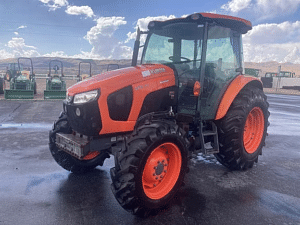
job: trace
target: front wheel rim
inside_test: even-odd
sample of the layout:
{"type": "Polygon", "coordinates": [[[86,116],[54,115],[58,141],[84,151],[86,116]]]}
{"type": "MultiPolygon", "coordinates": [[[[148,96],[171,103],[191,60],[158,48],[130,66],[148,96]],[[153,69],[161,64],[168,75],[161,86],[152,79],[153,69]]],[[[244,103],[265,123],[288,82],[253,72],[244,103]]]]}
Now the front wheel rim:
{"type": "Polygon", "coordinates": [[[247,153],[251,154],[255,152],[258,148],[261,142],[263,136],[264,130],[264,115],[262,109],[258,107],[254,107],[249,113],[246,120],[244,128],[243,139],[244,147],[247,153]]]}
{"type": "Polygon", "coordinates": [[[143,171],[142,178],[142,183],[144,192],[148,198],[156,200],[164,197],[172,190],[176,183],[179,177],[181,169],[182,161],[181,151],[178,146],[173,143],[168,142],[160,145],[153,150],[148,158],[143,171]]]}

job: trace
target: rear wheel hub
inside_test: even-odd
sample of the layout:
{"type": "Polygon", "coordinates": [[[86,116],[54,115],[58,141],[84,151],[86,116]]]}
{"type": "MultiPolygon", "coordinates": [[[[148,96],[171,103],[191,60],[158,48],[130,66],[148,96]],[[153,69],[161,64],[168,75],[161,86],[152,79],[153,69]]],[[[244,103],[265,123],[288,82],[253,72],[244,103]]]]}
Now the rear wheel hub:
{"type": "Polygon", "coordinates": [[[261,142],[263,136],[264,130],[264,115],[262,109],[258,107],[254,107],[249,113],[246,120],[244,129],[244,133],[243,137],[244,147],[247,153],[251,154],[255,152],[258,148],[261,142]]]}

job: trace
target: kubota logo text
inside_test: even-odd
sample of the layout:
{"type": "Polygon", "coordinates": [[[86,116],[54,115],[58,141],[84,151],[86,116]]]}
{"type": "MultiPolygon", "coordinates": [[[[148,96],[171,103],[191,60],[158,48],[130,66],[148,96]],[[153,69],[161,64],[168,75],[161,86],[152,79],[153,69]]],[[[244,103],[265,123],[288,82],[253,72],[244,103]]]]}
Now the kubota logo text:
{"type": "Polygon", "coordinates": [[[142,76],[145,77],[149,76],[153,74],[157,74],[160,73],[165,72],[165,68],[156,68],[158,69],[147,70],[142,72],[142,76]]]}

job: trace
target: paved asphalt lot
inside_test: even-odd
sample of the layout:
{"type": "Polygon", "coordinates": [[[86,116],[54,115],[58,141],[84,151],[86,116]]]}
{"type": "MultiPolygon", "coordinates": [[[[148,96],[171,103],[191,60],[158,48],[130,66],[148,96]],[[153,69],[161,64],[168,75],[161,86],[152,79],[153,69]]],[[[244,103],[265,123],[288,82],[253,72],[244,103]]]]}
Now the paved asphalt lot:
{"type": "Polygon", "coordinates": [[[240,224],[300,224],[300,96],[276,95],[268,95],[271,115],[266,146],[258,163],[250,171],[230,171],[218,163],[212,156],[208,157],[199,156],[190,162],[190,173],[186,174],[185,184],[166,209],[145,219],[134,217],[121,208],[111,192],[109,170],[113,165],[113,158],[108,159],[103,166],[86,175],[75,175],[64,170],[53,160],[48,148],[48,134],[53,122],[58,116],[63,107],[61,101],[0,101],[0,224],[10,225],[25,224],[31,225],[52,224],[144,224],[240,224]]]}

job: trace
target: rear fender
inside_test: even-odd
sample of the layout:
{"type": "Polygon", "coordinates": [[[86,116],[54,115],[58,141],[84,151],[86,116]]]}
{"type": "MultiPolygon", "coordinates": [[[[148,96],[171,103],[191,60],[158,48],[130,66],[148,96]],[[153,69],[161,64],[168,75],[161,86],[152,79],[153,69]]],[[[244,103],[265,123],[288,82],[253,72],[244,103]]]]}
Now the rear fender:
{"type": "Polygon", "coordinates": [[[261,81],[256,78],[251,76],[239,75],[231,82],[224,94],[218,108],[215,118],[215,120],[219,120],[225,116],[233,101],[240,91],[247,85],[252,85],[261,89],[263,89],[263,87],[261,81]]]}

